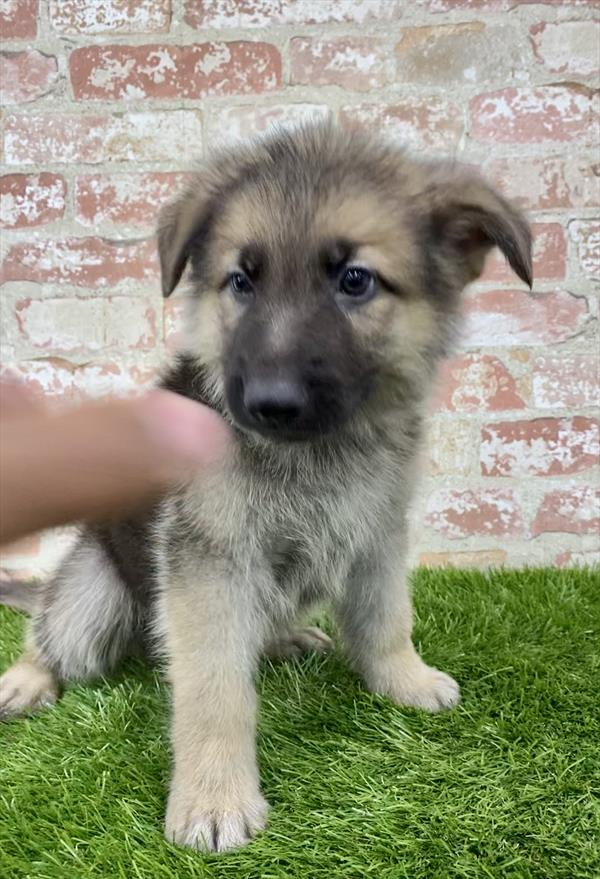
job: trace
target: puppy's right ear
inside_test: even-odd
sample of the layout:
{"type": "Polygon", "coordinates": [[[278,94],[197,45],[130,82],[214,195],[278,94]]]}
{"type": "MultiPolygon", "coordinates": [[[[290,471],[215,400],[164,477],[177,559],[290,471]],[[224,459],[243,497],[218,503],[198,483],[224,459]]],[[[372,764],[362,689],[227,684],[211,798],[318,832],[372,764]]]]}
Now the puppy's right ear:
{"type": "Polygon", "coordinates": [[[158,235],[158,246],[163,296],[168,297],[179,283],[191,253],[191,246],[201,235],[208,222],[210,210],[208,194],[200,178],[196,177],[176,200],[166,205],[159,214],[158,235]]]}

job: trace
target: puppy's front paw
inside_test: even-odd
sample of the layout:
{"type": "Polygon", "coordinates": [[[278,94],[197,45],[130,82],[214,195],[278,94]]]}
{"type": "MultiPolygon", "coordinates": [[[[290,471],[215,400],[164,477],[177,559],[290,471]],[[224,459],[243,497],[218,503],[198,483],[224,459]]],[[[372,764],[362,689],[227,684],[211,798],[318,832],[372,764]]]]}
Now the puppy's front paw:
{"type": "Polygon", "coordinates": [[[419,708],[431,712],[436,712],[450,708],[460,703],[460,688],[456,681],[445,673],[425,664],[416,652],[412,651],[391,656],[379,663],[367,683],[371,691],[387,695],[402,705],[419,708]]]}
{"type": "Polygon", "coordinates": [[[170,792],[166,815],[165,834],[166,839],[179,845],[191,847],[204,852],[222,852],[241,847],[249,843],[255,834],[265,827],[268,805],[258,790],[249,795],[238,798],[234,796],[219,796],[218,792],[189,791],[184,787],[174,784],[170,792]]]}

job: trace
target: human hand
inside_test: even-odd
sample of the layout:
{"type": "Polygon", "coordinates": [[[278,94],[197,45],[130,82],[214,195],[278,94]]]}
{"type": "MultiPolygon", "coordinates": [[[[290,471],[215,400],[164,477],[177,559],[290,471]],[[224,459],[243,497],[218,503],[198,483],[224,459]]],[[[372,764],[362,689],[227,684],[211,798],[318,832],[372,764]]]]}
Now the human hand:
{"type": "Polygon", "coordinates": [[[54,410],[19,384],[4,381],[0,386],[0,543],[9,542],[36,530],[83,519],[100,520],[126,514],[145,502],[149,502],[187,472],[215,462],[225,454],[229,436],[227,425],[216,413],[200,404],[163,390],[155,390],[138,399],[87,403],[68,409],[54,410]]]}

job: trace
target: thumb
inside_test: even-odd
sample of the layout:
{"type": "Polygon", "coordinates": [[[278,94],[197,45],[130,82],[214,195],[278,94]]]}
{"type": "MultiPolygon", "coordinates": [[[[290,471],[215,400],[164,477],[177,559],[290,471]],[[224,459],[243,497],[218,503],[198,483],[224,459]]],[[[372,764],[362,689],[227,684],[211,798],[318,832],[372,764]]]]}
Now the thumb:
{"type": "Polygon", "coordinates": [[[166,391],[155,391],[138,400],[91,403],[56,414],[33,410],[12,418],[3,418],[0,430],[0,542],[10,541],[31,531],[80,519],[100,519],[128,513],[138,505],[149,501],[191,469],[213,464],[225,454],[230,433],[224,421],[207,407],[166,391]]]}

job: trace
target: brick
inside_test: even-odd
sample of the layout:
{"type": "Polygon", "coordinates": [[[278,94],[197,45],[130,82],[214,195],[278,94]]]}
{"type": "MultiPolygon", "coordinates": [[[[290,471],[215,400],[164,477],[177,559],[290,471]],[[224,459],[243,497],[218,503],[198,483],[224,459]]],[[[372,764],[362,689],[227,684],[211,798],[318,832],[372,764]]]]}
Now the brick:
{"type": "Polygon", "coordinates": [[[486,166],[486,174],[501,190],[505,195],[521,207],[542,210],[576,207],[595,207],[600,201],[600,164],[585,159],[542,158],[519,157],[518,163],[513,159],[500,159],[493,161],[486,166]]]}
{"type": "Polygon", "coordinates": [[[510,88],[476,96],[470,102],[469,108],[472,136],[481,142],[506,143],[584,142],[595,143],[597,136],[597,105],[593,105],[593,92],[584,86],[572,85],[568,86],[543,86],[536,88],[510,88]]]}
{"type": "Polygon", "coordinates": [[[106,289],[128,280],[148,283],[158,279],[158,263],[154,240],[132,241],[112,241],[98,237],[78,238],[73,237],[60,240],[31,241],[14,244],[9,250],[3,264],[1,282],[14,281],[29,281],[41,283],[67,284],[94,289],[106,289]]]}
{"type": "Polygon", "coordinates": [[[171,17],[171,0],[104,0],[50,0],[49,15],[51,27],[58,33],[72,35],[82,34],[91,35],[107,33],[151,33],[168,31],[171,17]]]}
{"type": "Polygon", "coordinates": [[[532,368],[532,385],[533,405],[538,408],[579,408],[589,406],[600,406],[600,358],[596,355],[549,355],[536,358],[532,368]]]}
{"type": "Polygon", "coordinates": [[[428,148],[438,150],[450,150],[456,148],[464,131],[462,110],[458,105],[438,96],[432,96],[427,98],[406,98],[391,106],[372,104],[347,105],[342,107],[340,113],[341,122],[351,127],[357,126],[370,130],[379,130],[413,148],[428,148]]]}
{"type": "Polygon", "coordinates": [[[237,41],[208,43],[182,46],[174,45],[142,45],[136,46],[108,45],[88,46],[76,49],[71,54],[69,61],[70,77],[75,98],[81,100],[122,100],[148,98],[196,98],[209,95],[253,94],[273,90],[281,85],[281,58],[275,46],[261,42],[237,41]]]}
{"type": "Polygon", "coordinates": [[[490,12],[497,12],[514,9],[519,6],[534,4],[544,6],[584,7],[596,5],[598,0],[417,0],[418,4],[426,7],[428,11],[435,13],[458,11],[475,11],[484,10],[490,12]]]}
{"type": "Polygon", "coordinates": [[[449,539],[458,539],[476,535],[511,536],[515,537],[523,535],[523,522],[519,503],[514,493],[508,490],[488,489],[467,489],[463,490],[437,490],[428,497],[427,506],[426,523],[449,539]]]}
{"type": "Polygon", "coordinates": [[[430,567],[474,568],[479,569],[503,566],[507,560],[507,551],[499,549],[489,549],[485,550],[448,552],[427,552],[419,554],[419,564],[430,567]]]}
{"type": "Polygon", "coordinates": [[[387,72],[387,61],[388,53],[383,42],[377,39],[366,37],[342,37],[334,39],[308,38],[298,37],[292,39],[290,44],[291,84],[312,85],[334,85],[350,90],[363,92],[384,86],[389,80],[387,72]]]}
{"type": "Polygon", "coordinates": [[[599,65],[599,35],[596,23],[588,21],[564,21],[562,22],[542,22],[530,27],[529,34],[535,56],[548,71],[569,75],[591,76],[598,73],[599,65]]]}
{"type": "Polygon", "coordinates": [[[182,297],[173,296],[164,303],[163,316],[163,329],[164,339],[166,347],[169,352],[174,352],[178,350],[182,347],[183,337],[183,321],[185,312],[186,300],[182,297]]]}
{"type": "Polygon", "coordinates": [[[115,296],[108,299],[106,306],[106,344],[120,351],[124,349],[133,350],[145,350],[154,348],[158,340],[158,319],[155,307],[152,301],[138,297],[115,296]]]}
{"type": "Polygon", "coordinates": [[[300,0],[245,0],[241,3],[237,0],[184,0],[184,21],[192,28],[240,28],[267,27],[281,25],[338,23],[363,23],[368,21],[385,20],[394,20],[402,14],[402,4],[397,0],[300,0]]]}
{"type": "Polygon", "coordinates": [[[184,174],[166,172],[109,174],[82,175],[76,178],[75,185],[75,217],[82,225],[93,226],[106,222],[139,226],[155,226],[159,208],[173,197],[181,187],[185,178],[184,174]]]}
{"type": "MultiPolygon", "coordinates": [[[[551,280],[562,280],[566,273],[567,249],[564,228],[558,223],[534,223],[531,228],[534,239],[533,250],[533,273],[534,281],[551,280]]],[[[492,282],[510,281],[514,279],[514,275],[506,259],[498,250],[494,250],[487,262],[481,281],[492,282]]]]}
{"type": "Polygon", "coordinates": [[[440,384],[436,399],[439,408],[447,411],[468,412],[508,410],[525,408],[525,403],[517,390],[515,379],[503,363],[496,356],[484,354],[466,354],[448,361],[443,365],[440,376],[440,384]]]}
{"type": "Polygon", "coordinates": [[[512,27],[500,26],[486,26],[481,20],[466,23],[432,26],[404,28],[400,31],[400,40],[396,46],[396,77],[399,82],[436,86],[465,85],[495,81],[505,83],[517,79],[523,80],[530,53],[526,53],[517,33],[512,27]]]}
{"type": "Polygon", "coordinates": [[[156,381],[157,369],[141,364],[125,364],[122,359],[89,361],[88,357],[81,363],[61,357],[36,358],[32,360],[22,360],[7,367],[6,372],[22,380],[32,392],[49,397],[60,397],[70,401],[79,401],[88,397],[101,397],[109,395],[121,396],[150,387],[156,381]]]}
{"type": "Polygon", "coordinates": [[[564,341],[578,334],[590,318],[589,306],[585,298],[576,296],[563,290],[552,293],[535,295],[519,290],[491,290],[478,293],[465,299],[466,319],[462,344],[467,347],[492,346],[544,345],[564,341]]]}
{"type": "Polygon", "coordinates": [[[563,551],[555,559],[554,564],[560,567],[590,567],[595,568],[600,565],[600,551],[584,551],[579,552],[575,551],[563,551]]]}
{"type": "Polygon", "coordinates": [[[510,6],[514,6],[520,0],[417,0],[418,4],[426,7],[429,12],[437,13],[450,12],[456,10],[464,10],[468,11],[475,10],[498,11],[507,10],[510,6]]]}
{"type": "Polygon", "coordinates": [[[200,115],[194,111],[171,110],[173,111],[129,113],[117,116],[105,115],[53,115],[47,114],[13,115],[7,117],[5,129],[5,158],[9,165],[48,163],[157,162],[184,163],[200,153],[202,148],[202,124],[200,115]]]}
{"type": "Polygon", "coordinates": [[[66,184],[63,177],[53,173],[43,172],[39,174],[20,174],[6,175],[0,178],[0,228],[19,228],[35,226],[57,220],[63,216],[65,208],[66,184]]]}
{"type": "Polygon", "coordinates": [[[91,298],[33,300],[28,298],[19,301],[16,305],[16,315],[21,339],[31,347],[70,353],[80,351],[97,351],[104,347],[104,331],[105,299],[91,298]]]}
{"type": "Polygon", "coordinates": [[[569,225],[569,235],[576,245],[580,267],[582,272],[592,278],[600,278],[600,219],[586,221],[572,221],[569,225]]]}
{"type": "Polygon", "coordinates": [[[600,534],[600,490],[585,486],[553,491],[545,495],[538,509],[532,527],[533,536],[548,532],[558,532],[580,534],[600,534]]]}
{"type": "Polygon", "coordinates": [[[56,58],[32,49],[20,52],[0,52],[0,101],[3,105],[20,104],[30,102],[42,96],[50,91],[58,79],[58,68],[56,58]]]}
{"type": "Polygon", "coordinates": [[[599,422],[581,415],[571,418],[539,418],[531,420],[499,422],[482,427],[480,453],[481,473],[486,476],[544,476],[567,475],[583,471],[598,464],[600,451],[599,422]]]}
{"type": "Polygon", "coordinates": [[[266,131],[271,125],[284,126],[297,123],[310,119],[326,119],[331,117],[332,113],[330,108],[321,104],[299,104],[259,105],[254,104],[239,106],[227,107],[219,111],[213,111],[210,118],[211,131],[214,136],[231,138],[242,138],[266,131]]]}
{"type": "Polygon", "coordinates": [[[156,313],[151,301],[138,297],[116,297],[109,298],[70,298],[35,300],[28,298],[19,301],[16,306],[16,316],[22,340],[34,348],[61,353],[95,352],[110,346],[131,350],[145,350],[155,347],[157,340],[157,326],[156,313]]]}
{"type": "Polygon", "coordinates": [[[470,421],[453,418],[451,422],[446,418],[440,417],[435,417],[430,420],[428,432],[429,468],[429,475],[460,475],[464,476],[475,470],[476,463],[474,426],[470,421]]]}
{"type": "Polygon", "coordinates": [[[18,39],[28,39],[35,38],[37,34],[38,0],[2,0],[0,7],[0,35],[3,40],[18,39]]]}

